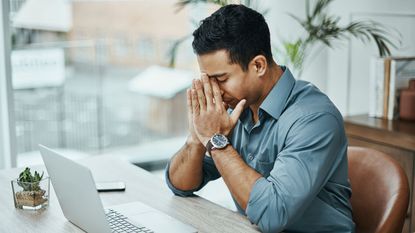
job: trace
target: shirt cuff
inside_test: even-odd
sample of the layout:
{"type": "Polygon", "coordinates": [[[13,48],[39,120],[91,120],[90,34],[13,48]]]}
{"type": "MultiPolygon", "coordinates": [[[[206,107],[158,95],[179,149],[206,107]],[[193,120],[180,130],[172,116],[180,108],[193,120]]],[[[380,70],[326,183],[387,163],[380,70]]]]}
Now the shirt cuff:
{"type": "Polygon", "coordinates": [[[264,195],[267,191],[267,190],[269,183],[264,177],[260,177],[254,184],[251,191],[246,209],[246,214],[249,220],[254,224],[258,224],[260,220],[263,216],[267,208],[266,208],[268,196],[264,195]]]}

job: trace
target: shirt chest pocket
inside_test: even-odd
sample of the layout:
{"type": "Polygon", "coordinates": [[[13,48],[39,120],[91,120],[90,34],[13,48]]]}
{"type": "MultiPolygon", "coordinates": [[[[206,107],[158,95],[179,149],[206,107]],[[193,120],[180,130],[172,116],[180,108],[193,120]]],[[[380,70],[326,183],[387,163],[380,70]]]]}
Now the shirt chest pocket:
{"type": "Polygon", "coordinates": [[[265,178],[269,176],[270,172],[273,168],[275,161],[276,158],[274,150],[269,148],[262,148],[256,151],[258,152],[254,155],[252,154],[248,154],[248,160],[250,159],[254,160],[252,162],[253,167],[258,173],[262,174],[265,178]]]}

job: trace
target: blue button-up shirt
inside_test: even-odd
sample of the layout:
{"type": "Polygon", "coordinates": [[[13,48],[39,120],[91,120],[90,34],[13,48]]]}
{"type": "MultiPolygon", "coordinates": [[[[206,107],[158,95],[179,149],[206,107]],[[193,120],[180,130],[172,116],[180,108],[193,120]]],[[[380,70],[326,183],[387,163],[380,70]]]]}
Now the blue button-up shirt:
{"type": "MultiPolygon", "coordinates": [[[[259,108],[259,121],[254,125],[251,111],[248,107],[242,114],[231,135],[231,144],[239,153],[244,161],[263,176],[256,181],[250,194],[249,200],[245,211],[235,202],[239,212],[246,215],[252,223],[257,224],[262,232],[354,232],[354,227],[350,202],[351,190],[348,180],[347,145],[342,116],[329,98],[310,83],[294,79],[288,68],[282,67],[284,72],[280,79],[270,92],[259,108]]],[[[220,174],[211,158],[205,155],[203,166],[203,182],[197,189],[185,191],[176,189],[170,182],[168,175],[168,165],[166,173],[167,184],[176,195],[187,196],[200,189],[209,181],[219,178],[220,174]]]]}

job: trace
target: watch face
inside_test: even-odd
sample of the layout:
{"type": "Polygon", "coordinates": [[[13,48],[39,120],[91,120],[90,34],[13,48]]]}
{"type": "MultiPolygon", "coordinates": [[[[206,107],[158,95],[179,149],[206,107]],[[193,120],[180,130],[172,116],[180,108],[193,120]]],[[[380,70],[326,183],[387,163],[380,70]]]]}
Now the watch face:
{"type": "Polygon", "coordinates": [[[211,141],[212,145],[216,148],[220,149],[223,148],[229,143],[227,137],[223,135],[219,134],[215,134],[212,138],[211,141]]]}

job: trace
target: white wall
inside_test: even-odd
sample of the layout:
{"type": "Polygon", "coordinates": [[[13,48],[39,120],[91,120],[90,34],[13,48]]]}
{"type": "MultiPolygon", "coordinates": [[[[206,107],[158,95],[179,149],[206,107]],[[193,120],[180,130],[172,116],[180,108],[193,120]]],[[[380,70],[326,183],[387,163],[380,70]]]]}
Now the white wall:
{"type": "MultiPolygon", "coordinates": [[[[313,60],[305,69],[302,78],[312,82],[327,94],[333,101],[344,115],[350,115],[364,113],[368,113],[368,101],[367,94],[369,79],[369,61],[371,56],[377,55],[377,51],[376,47],[372,45],[368,46],[357,40],[351,40],[340,43],[336,43],[336,49],[325,49],[312,59],[313,60]]],[[[367,0],[363,1],[353,0],[336,0],[331,3],[329,13],[341,17],[340,24],[345,25],[352,20],[363,19],[370,19],[375,20],[395,29],[400,30],[403,36],[403,42],[402,47],[396,50],[392,50],[393,55],[415,55],[415,1],[411,0],[367,0]]],[[[272,10],[267,17],[271,32],[273,43],[278,43],[278,38],[295,39],[302,33],[301,27],[290,17],[286,14],[289,12],[303,18],[305,14],[305,0],[295,0],[287,1],[277,0],[268,2],[272,10]]],[[[278,57],[275,58],[278,63],[278,57]]]]}

